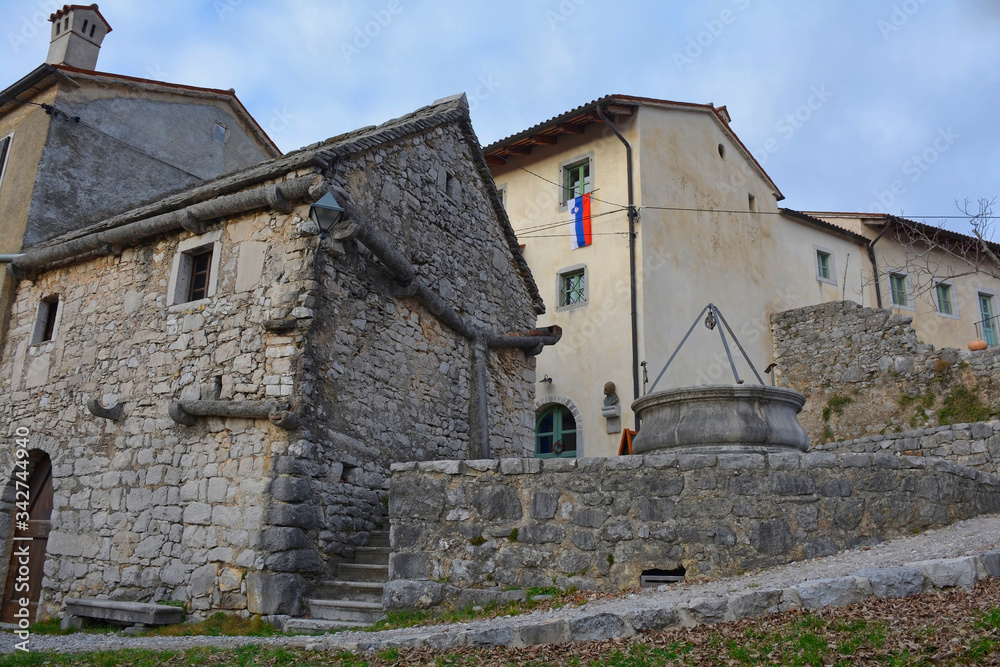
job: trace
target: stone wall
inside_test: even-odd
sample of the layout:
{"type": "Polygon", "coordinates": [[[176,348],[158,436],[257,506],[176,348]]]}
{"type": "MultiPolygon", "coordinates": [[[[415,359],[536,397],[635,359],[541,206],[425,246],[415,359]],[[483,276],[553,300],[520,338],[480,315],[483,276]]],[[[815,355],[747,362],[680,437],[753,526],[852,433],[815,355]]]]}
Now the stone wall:
{"type": "MultiPolygon", "coordinates": [[[[248,608],[246,574],[265,569],[271,555],[262,539],[276,459],[299,447],[289,433],[263,420],[209,418],[192,427],[179,425],[167,416],[168,402],[179,399],[259,400],[291,397],[302,333],[272,334],[261,327],[284,292],[300,292],[305,278],[301,257],[314,238],[300,233],[301,217],[263,212],[228,220],[221,230],[218,292],[209,299],[171,307],[166,301],[173,260],[179,244],[194,235],[186,231],[113,255],[45,272],[35,281],[22,281],[13,306],[10,333],[0,367],[5,396],[2,419],[11,431],[22,425],[30,430],[31,449],[45,451],[52,461],[54,493],[41,614],[56,613],[64,596],[87,597],[101,594],[120,599],[180,599],[192,610],[248,608]],[[59,294],[59,316],[52,341],[31,344],[39,301],[59,294]],[[123,403],[123,416],[117,422],[95,417],[84,407],[90,397],[106,406],[123,403]],[[269,249],[262,265],[248,269],[246,258],[259,243],[269,249]]],[[[0,456],[9,502],[12,448],[5,447],[0,456]]]]}
{"type": "Polygon", "coordinates": [[[799,417],[813,444],[835,440],[853,439],[872,434],[896,434],[915,429],[987,420],[1000,414],[1000,347],[977,352],[944,349],[922,344],[910,324],[913,318],[887,310],[861,307],[850,301],[823,304],[774,314],[770,320],[774,344],[777,384],[803,392],[808,401],[799,417]]]}
{"type": "Polygon", "coordinates": [[[969,423],[912,430],[897,434],[874,435],[847,441],[838,441],[815,445],[811,451],[843,453],[870,453],[887,452],[912,456],[924,456],[940,458],[990,474],[997,474],[1000,457],[1000,421],[969,423]]]}
{"type": "Polygon", "coordinates": [[[718,577],[792,561],[817,557],[1000,510],[1000,478],[938,459],[876,454],[791,453],[709,454],[664,453],[612,458],[403,463],[394,465],[390,496],[391,541],[390,580],[431,580],[457,587],[524,587],[560,585],[613,592],[638,585],[643,570],[685,568],[687,577],[718,577]]]}

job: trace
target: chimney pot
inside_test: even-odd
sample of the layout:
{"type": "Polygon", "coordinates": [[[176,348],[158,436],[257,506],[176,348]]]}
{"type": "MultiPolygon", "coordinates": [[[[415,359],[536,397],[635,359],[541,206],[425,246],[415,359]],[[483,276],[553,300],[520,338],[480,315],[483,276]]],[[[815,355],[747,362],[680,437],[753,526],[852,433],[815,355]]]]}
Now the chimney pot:
{"type": "Polygon", "coordinates": [[[101,45],[104,38],[112,29],[100,13],[97,3],[88,6],[82,5],[65,5],[48,18],[52,25],[50,48],[46,59],[47,64],[64,65],[86,70],[95,70],[101,45]]]}

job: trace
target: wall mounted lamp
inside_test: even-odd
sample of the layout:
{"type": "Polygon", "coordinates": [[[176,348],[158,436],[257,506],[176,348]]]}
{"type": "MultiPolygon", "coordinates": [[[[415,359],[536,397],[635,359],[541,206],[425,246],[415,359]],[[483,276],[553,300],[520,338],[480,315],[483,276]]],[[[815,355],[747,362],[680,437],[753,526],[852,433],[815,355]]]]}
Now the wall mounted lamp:
{"type": "Polygon", "coordinates": [[[332,193],[328,192],[316,202],[310,206],[309,213],[310,219],[317,224],[320,234],[320,240],[325,239],[334,226],[341,221],[344,215],[344,209],[337,201],[332,193]]]}

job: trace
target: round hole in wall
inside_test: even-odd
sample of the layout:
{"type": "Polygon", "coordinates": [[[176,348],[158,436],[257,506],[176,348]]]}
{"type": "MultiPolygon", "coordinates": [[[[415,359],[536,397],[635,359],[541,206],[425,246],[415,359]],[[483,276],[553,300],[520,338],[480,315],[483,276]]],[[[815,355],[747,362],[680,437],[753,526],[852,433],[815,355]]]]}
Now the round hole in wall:
{"type": "Polygon", "coordinates": [[[725,159],[725,149],[724,145],[720,143],[719,145],[718,143],[718,152],[721,158],[725,159]]]}

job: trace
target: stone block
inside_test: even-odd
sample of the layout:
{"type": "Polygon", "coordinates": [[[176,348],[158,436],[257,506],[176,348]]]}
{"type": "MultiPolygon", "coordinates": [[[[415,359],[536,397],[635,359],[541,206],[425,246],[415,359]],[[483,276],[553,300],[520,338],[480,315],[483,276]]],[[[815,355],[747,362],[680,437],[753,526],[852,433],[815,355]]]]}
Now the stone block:
{"type": "Polygon", "coordinates": [[[515,638],[515,629],[509,626],[503,625],[501,626],[468,630],[462,632],[466,640],[466,645],[479,647],[506,646],[512,644],[515,638]]]}
{"type": "Polygon", "coordinates": [[[624,614],[630,625],[637,631],[658,631],[675,628],[680,625],[680,616],[674,606],[667,607],[639,608],[628,610],[624,614]]]}
{"type": "Polygon", "coordinates": [[[603,511],[595,509],[582,509],[573,511],[570,518],[571,522],[577,525],[594,528],[598,528],[602,526],[608,517],[607,513],[603,511]]]}
{"type": "Polygon", "coordinates": [[[443,511],[445,503],[445,485],[443,480],[437,480],[422,476],[409,475],[405,477],[393,477],[389,497],[389,515],[391,519],[434,521],[439,519],[443,511]]]}
{"type": "Polygon", "coordinates": [[[562,542],[565,538],[565,530],[560,526],[548,524],[529,524],[519,528],[518,542],[531,543],[557,543],[562,542]]]}
{"type": "Polygon", "coordinates": [[[454,604],[456,609],[462,609],[472,606],[485,606],[492,603],[502,606],[512,602],[522,602],[526,600],[526,592],[522,590],[503,591],[498,588],[490,588],[478,589],[468,588],[461,590],[454,604]]]}
{"type": "Polygon", "coordinates": [[[211,524],[212,506],[208,504],[199,502],[192,502],[184,509],[183,516],[184,523],[206,525],[211,524]]]}
{"type": "Polygon", "coordinates": [[[322,561],[315,549],[297,549],[269,554],[265,559],[265,568],[277,572],[320,572],[324,569],[322,561]]]}
{"type": "Polygon", "coordinates": [[[983,564],[989,576],[994,577],[1000,577],[1000,551],[991,551],[982,554],[982,558],[983,564]]]}
{"type": "Polygon", "coordinates": [[[217,571],[217,566],[214,564],[207,564],[195,569],[192,573],[190,579],[190,592],[193,597],[200,597],[210,595],[215,586],[217,571]]]}
{"type": "Polygon", "coordinates": [[[783,519],[759,522],[753,529],[751,537],[751,545],[760,553],[771,556],[775,556],[784,554],[791,550],[794,545],[794,539],[788,523],[783,519]]]}
{"type": "Polygon", "coordinates": [[[536,519],[553,519],[558,508],[558,503],[560,496],[560,492],[550,492],[538,491],[533,495],[531,506],[531,518],[536,519]]]}
{"type": "Polygon", "coordinates": [[[708,624],[712,624],[720,622],[724,620],[728,609],[728,597],[719,597],[715,598],[703,597],[699,597],[691,600],[685,605],[680,606],[686,609],[696,623],[708,624]]]}
{"type": "Polygon", "coordinates": [[[936,588],[947,588],[954,587],[971,588],[978,579],[977,557],[972,556],[958,558],[940,559],[906,563],[906,567],[920,569],[926,578],[926,583],[936,588]]]}
{"type": "Polygon", "coordinates": [[[68,598],[64,600],[66,614],[75,617],[100,619],[128,625],[138,624],[153,625],[161,625],[179,623],[184,618],[185,610],[175,606],[133,602],[91,599],[76,599],[68,598]]]}
{"type": "Polygon", "coordinates": [[[427,555],[423,553],[391,553],[389,560],[389,579],[392,580],[402,579],[407,580],[416,580],[427,579],[429,575],[429,564],[427,555]]]}
{"type": "Polygon", "coordinates": [[[872,594],[872,587],[867,578],[852,576],[832,578],[819,579],[799,584],[793,587],[800,597],[802,607],[809,611],[814,611],[831,606],[844,606],[860,602],[872,594]]]}
{"type": "Polygon", "coordinates": [[[271,494],[274,499],[279,501],[293,503],[298,503],[306,501],[310,498],[310,484],[308,480],[299,477],[283,476],[278,476],[271,481],[271,494]]]}
{"type": "Polygon", "coordinates": [[[481,518],[487,520],[518,520],[522,518],[523,513],[519,496],[512,488],[504,486],[491,486],[483,488],[478,488],[473,496],[472,502],[481,518]]]}
{"type": "Polygon", "coordinates": [[[754,618],[780,612],[781,608],[782,590],[755,590],[738,593],[729,597],[726,618],[730,620],[737,620],[745,618],[754,618]]]}
{"type": "Polygon", "coordinates": [[[573,642],[586,641],[597,641],[630,635],[634,634],[628,624],[619,616],[609,613],[589,614],[571,619],[569,624],[571,637],[573,642]]]}
{"type": "Polygon", "coordinates": [[[778,472],[771,475],[769,480],[771,493],[783,496],[810,495],[816,492],[816,488],[815,481],[810,476],[778,472]]]}
{"type": "Polygon", "coordinates": [[[262,551],[269,552],[277,552],[304,548],[307,543],[306,535],[302,529],[297,527],[271,526],[261,532],[259,542],[259,547],[262,551]]]}
{"type": "Polygon", "coordinates": [[[267,523],[278,526],[295,526],[307,529],[318,528],[322,523],[319,511],[311,505],[301,504],[282,504],[273,504],[268,508],[267,517],[267,523]]]}
{"type": "Polygon", "coordinates": [[[265,615],[272,615],[281,614],[293,616],[298,616],[303,611],[301,602],[303,595],[308,588],[308,584],[302,576],[297,574],[279,574],[259,572],[254,572],[247,575],[246,579],[247,593],[247,608],[250,613],[265,615]]]}
{"type": "Polygon", "coordinates": [[[571,634],[569,624],[566,620],[555,620],[531,623],[517,628],[518,635],[512,644],[525,646],[567,642],[571,640],[571,634]]]}
{"type": "Polygon", "coordinates": [[[873,595],[880,597],[888,597],[897,598],[908,597],[922,593],[925,579],[922,570],[912,567],[894,567],[892,568],[875,568],[859,570],[850,576],[863,577],[870,581],[873,595]]]}
{"type": "Polygon", "coordinates": [[[438,473],[448,475],[457,475],[461,473],[461,468],[462,462],[457,460],[441,460],[437,461],[431,461],[419,462],[416,469],[424,473],[438,473]]]}
{"type": "Polygon", "coordinates": [[[443,599],[444,585],[426,580],[393,580],[386,583],[382,595],[382,604],[387,610],[408,609],[425,609],[440,605],[443,599]]]}

